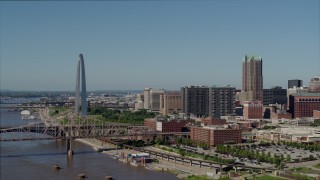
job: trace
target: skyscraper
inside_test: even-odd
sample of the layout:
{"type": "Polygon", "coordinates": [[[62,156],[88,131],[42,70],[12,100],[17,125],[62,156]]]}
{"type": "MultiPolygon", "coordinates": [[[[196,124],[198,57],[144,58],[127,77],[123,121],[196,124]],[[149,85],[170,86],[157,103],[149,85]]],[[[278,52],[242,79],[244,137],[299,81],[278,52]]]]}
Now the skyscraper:
{"type": "Polygon", "coordinates": [[[185,113],[188,117],[192,114],[198,117],[208,117],[209,115],[209,87],[205,86],[200,86],[202,87],[196,86],[187,86],[181,88],[182,102],[182,107],[183,113],[185,113]]]}
{"type": "Polygon", "coordinates": [[[181,113],[182,111],[182,99],[181,92],[165,92],[165,93],[160,95],[160,112],[164,115],[168,115],[176,113],[181,113]]]}
{"type": "Polygon", "coordinates": [[[226,86],[224,87],[213,87],[209,88],[209,116],[213,117],[214,118],[220,118],[221,116],[232,115],[230,114],[235,114],[235,98],[236,90],[234,87],[226,86]]]}
{"type": "Polygon", "coordinates": [[[235,95],[236,91],[234,87],[227,86],[223,87],[214,87],[200,86],[202,87],[196,86],[187,86],[181,88],[182,102],[182,109],[184,113],[188,116],[192,114],[198,117],[208,117],[219,118],[222,116],[230,115],[235,113],[235,95]]]}
{"type": "Polygon", "coordinates": [[[263,100],[263,86],[262,65],[262,59],[261,57],[249,56],[246,55],[243,61],[242,82],[242,93],[244,97],[242,98],[246,101],[253,101],[257,100],[262,102],[263,100]]]}
{"type": "Polygon", "coordinates": [[[150,105],[150,110],[153,112],[159,112],[160,110],[160,96],[162,93],[163,95],[165,91],[162,89],[151,89],[150,92],[150,101],[149,99],[150,105]]]}
{"type": "Polygon", "coordinates": [[[144,91],[144,109],[147,109],[153,112],[159,112],[160,108],[160,95],[164,93],[164,90],[162,89],[157,89],[145,88],[144,91]]]}
{"type": "Polygon", "coordinates": [[[151,88],[145,88],[144,91],[144,109],[150,109],[150,92],[151,88]]]}
{"type": "Polygon", "coordinates": [[[76,86],[75,99],[75,113],[78,114],[79,112],[79,107],[80,89],[80,71],[81,73],[81,103],[82,115],[87,115],[87,110],[86,93],[86,85],[85,70],[83,56],[82,54],[79,54],[79,58],[77,66],[76,86]],[[81,66],[81,70],[80,68],[81,66]]]}

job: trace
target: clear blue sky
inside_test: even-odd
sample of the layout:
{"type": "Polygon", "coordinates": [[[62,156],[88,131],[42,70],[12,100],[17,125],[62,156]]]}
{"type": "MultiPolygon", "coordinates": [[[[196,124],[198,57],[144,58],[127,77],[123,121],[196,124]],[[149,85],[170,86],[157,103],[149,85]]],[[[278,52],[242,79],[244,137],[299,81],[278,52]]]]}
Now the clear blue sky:
{"type": "Polygon", "coordinates": [[[174,90],[187,85],[231,85],[241,88],[242,58],[247,54],[262,56],[263,63],[264,89],[276,85],[280,85],[286,88],[288,79],[302,79],[307,86],[313,76],[320,74],[320,27],[319,0],[241,0],[217,0],[207,1],[93,1],[46,2],[32,1],[0,2],[0,29],[1,89],[26,90],[75,90],[76,66],[79,52],[84,54],[87,79],[87,90],[113,90],[142,89],[146,87],[159,88],[174,90]]]}

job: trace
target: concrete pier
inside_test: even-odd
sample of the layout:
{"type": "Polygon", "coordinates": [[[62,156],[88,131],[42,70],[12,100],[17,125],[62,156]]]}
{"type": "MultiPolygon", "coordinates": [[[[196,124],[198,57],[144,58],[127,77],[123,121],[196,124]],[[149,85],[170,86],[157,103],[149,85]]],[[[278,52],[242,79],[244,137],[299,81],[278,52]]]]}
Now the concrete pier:
{"type": "Polygon", "coordinates": [[[67,152],[68,156],[72,156],[73,155],[72,144],[71,139],[67,139],[67,152]]]}

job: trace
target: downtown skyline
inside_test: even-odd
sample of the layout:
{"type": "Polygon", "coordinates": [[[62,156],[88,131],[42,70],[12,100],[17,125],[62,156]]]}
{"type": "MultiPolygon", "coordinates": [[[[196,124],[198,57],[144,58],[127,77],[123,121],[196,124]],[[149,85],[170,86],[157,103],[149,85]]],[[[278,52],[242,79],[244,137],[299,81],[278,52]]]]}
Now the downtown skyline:
{"type": "Polygon", "coordinates": [[[0,40],[0,61],[1,89],[22,90],[74,90],[76,74],[77,55],[83,52],[86,62],[87,90],[115,90],[142,89],[146,87],[161,88],[168,90],[177,90],[181,87],[191,85],[219,86],[230,85],[241,90],[242,62],[246,54],[262,57],[263,61],[263,88],[279,85],[286,89],[288,79],[302,79],[304,85],[308,86],[311,78],[320,74],[320,54],[319,1],[314,0],[306,1],[256,1],[248,0],[239,2],[235,1],[215,1],[136,1],[132,2],[126,1],[117,2],[111,1],[49,2],[12,2],[4,1],[0,2],[0,21],[1,25],[0,40]]]}

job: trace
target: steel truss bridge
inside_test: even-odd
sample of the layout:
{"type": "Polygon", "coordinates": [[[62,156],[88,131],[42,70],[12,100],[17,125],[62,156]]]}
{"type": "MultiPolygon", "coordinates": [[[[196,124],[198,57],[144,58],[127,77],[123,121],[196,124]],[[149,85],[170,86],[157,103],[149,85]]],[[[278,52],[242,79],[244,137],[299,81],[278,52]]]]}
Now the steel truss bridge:
{"type": "Polygon", "coordinates": [[[138,136],[152,136],[161,135],[165,136],[174,135],[186,135],[190,134],[186,132],[178,133],[162,133],[156,132],[152,130],[145,126],[138,126],[127,124],[114,123],[106,122],[91,118],[78,116],[70,113],[67,117],[67,123],[65,124],[52,123],[52,125],[48,124],[38,123],[33,124],[24,126],[0,129],[0,141],[14,141],[33,140],[56,139],[64,139],[87,138],[110,137],[127,137],[133,139],[138,136]]]}
{"type": "Polygon", "coordinates": [[[149,130],[146,126],[135,126],[123,124],[111,123],[101,121],[93,119],[86,117],[77,117],[77,119],[68,119],[68,123],[64,124],[56,125],[47,125],[47,126],[42,123],[38,123],[25,126],[16,127],[10,128],[0,129],[0,141],[8,141],[31,140],[54,139],[68,139],[83,138],[106,137],[133,136],[138,136],[148,134],[153,134],[154,132],[149,130]]]}

